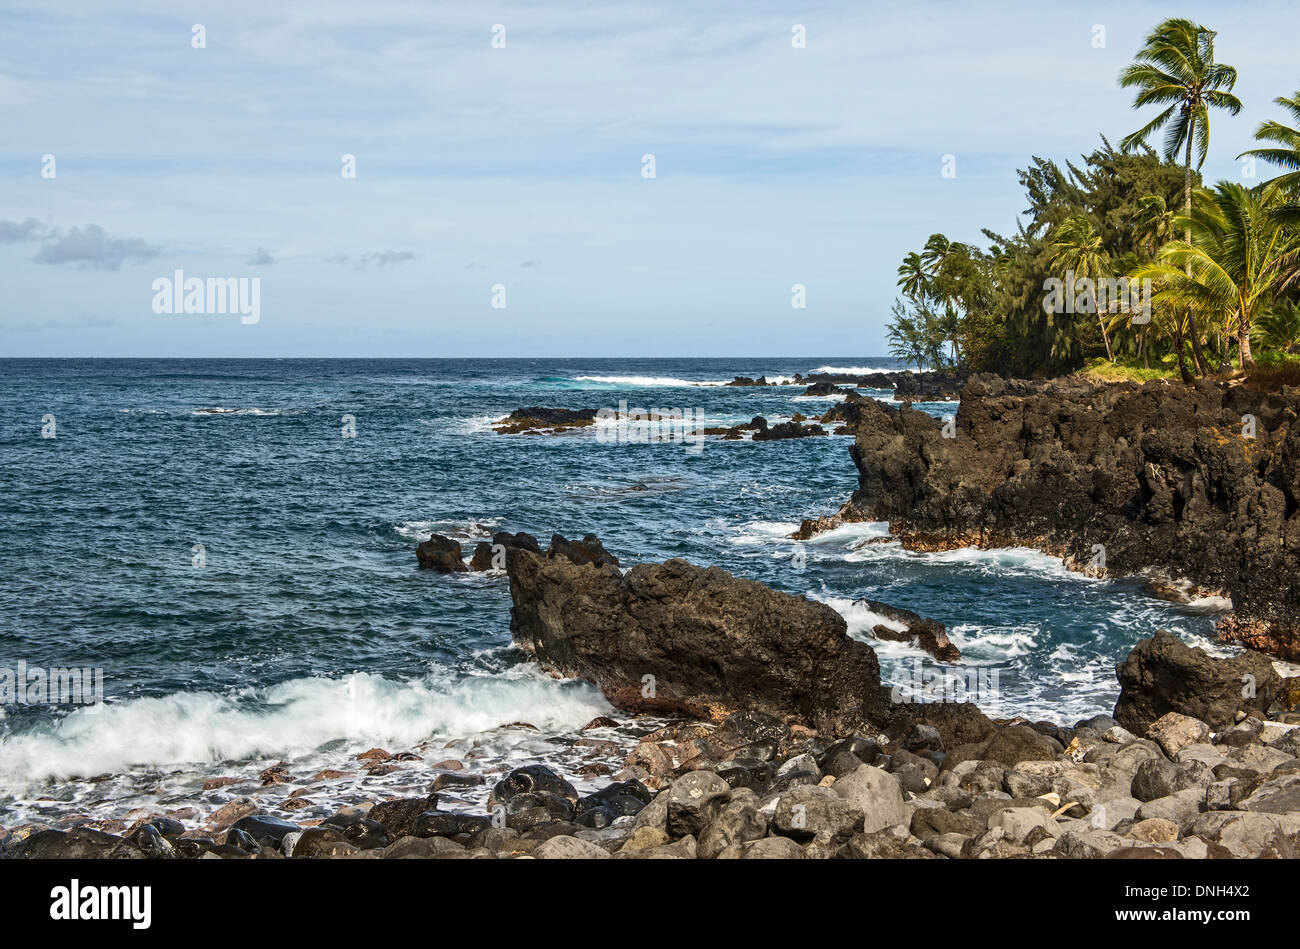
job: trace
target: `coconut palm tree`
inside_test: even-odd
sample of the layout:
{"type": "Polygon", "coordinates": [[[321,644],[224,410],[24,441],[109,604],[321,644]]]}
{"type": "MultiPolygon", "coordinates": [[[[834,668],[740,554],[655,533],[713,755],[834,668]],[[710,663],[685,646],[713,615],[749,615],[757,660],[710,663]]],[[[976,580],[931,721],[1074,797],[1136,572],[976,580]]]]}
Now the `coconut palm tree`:
{"type": "MultiPolygon", "coordinates": [[[[1091,281],[1094,286],[1109,275],[1109,256],[1102,246],[1102,239],[1086,216],[1077,213],[1067,218],[1053,232],[1051,245],[1053,250],[1052,265],[1064,272],[1073,274],[1073,280],[1067,282],[1065,292],[1072,296],[1075,292],[1074,280],[1083,279],[1091,281]]],[[[1097,303],[1094,289],[1093,302],[1101,328],[1109,362],[1115,360],[1109,336],[1107,315],[1097,303]]]]}
{"type": "Polygon", "coordinates": [[[914,251],[908,253],[903,262],[897,271],[899,278],[897,284],[904,294],[914,299],[922,299],[929,295],[930,277],[920,255],[914,251]]]}
{"type": "Polygon", "coordinates": [[[1164,197],[1156,194],[1150,194],[1138,199],[1137,212],[1132,221],[1134,236],[1146,250],[1148,256],[1153,257],[1170,237],[1172,233],[1171,225],[1173,214],[1168,208],[1164,197]]]}
{"type": "Polygon", "coordinates": [[[1263,185],[1251,190],[1237,183],[1224,181],[1202,194],[1201,206],[1175,220],[1175,227],[1191,234],[1191,241],[1173,241],[1163,248],[1158,262],[1138,268],[1138,278],[1151,278],[1159,284],[1155,296],[1164,302],[1217,315],[1236,335],[1241,369],[1254,367],[1250,338],[1254,318],[1300,280],[1300,239],[1271,212],[1267,198],[1272,192],[1263,185]]]}
{"type": "Polygon", "coordinates": [[[1264,347],[1286,353],[1300,341],[1300,303],[1290,301],[1277,303],[1256,317],[1252,329],[1252,345],[1257,343],[1264,347]]]}
{"type": "Polygon", "coordinates": [[[1277,209],[1282,216],[1293,223],[1300,220],[1300,90],[1290,97],[1279,97],[1273,101],[1293,117],[1295,128],[1273,119],[1262,123],[1255,133],[1256,141],[1273,143],[1274,147],[1264,147],[1248,150],[1237,157],[1251,156],[1260,158],[1287,171],[1265,183],[1278,190],[1288,201],[1277,209]]]}
{"type": "MultiPolygon", "coordinates": [[[[1189,215],[1192,209],[1192,152],[1195,145],[1198,170],[1204,164],[1209,144],[1209,109],[1220,108],[1236,116],[1243,106],[1231,92],[1237,80],[1237,72],[1233,67],[1216,63],[1214,51],[1215,32],[1186,19],[1171,17],[1157,26],[1131,64],[1122,71],[1119,81],[1121,87],[1138,89],[1133,106],[1136,110],[1151,105],[1166,107],[1144,126],[1121,141],[1122,150],[1130,151],[1141,145],[1157,130],[1164,128],[1164,159],[1173,162],[1182,149],[1184,165],[1184,214],[1189,215]]],[[[1194,357],[1202,375],[1206,367],[1194,314],[1189,314],[1194,357]]]]}
{"type": "Polygon", "coordinates": [[[927,241],[921,254],[921,259],[928,273],[933,276],[939,273],[947,256],[953,248],[953,244],[944,234],[933,234],[927,241]]]}

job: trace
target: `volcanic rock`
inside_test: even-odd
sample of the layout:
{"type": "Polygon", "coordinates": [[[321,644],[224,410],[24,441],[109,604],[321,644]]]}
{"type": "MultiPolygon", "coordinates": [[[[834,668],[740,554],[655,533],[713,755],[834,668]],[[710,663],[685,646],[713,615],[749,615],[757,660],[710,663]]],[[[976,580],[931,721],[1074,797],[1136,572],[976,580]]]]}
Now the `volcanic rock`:
{"type": "Polygon", "coordinates": [[[1166,713],[1175,712],[1198,719],[1217,731],[1234,725],[1238,710],[1260,712],[1268,707],[1281,688],[1281,680],[1268,658],[1250,651],[1225,659],[1215,659],[1199,648],[1188,647],[1167,631],[1159,631],[1152,638],[1140,641],[1116,670],[1121,689],[1113,716],[1122,726],[1142,735],[1166,713]]]}

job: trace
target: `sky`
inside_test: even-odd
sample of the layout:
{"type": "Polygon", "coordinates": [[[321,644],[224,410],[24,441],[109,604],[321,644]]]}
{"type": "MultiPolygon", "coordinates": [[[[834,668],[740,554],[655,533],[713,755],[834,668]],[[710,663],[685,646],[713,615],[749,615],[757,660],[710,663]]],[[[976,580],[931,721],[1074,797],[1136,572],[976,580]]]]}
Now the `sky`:
{"type": "Polygon", "coordinates": [[[453,357],[882,355],[900,259],[934,232],[982,244],[981,226],[1012,233],[1026,204],[1015,174],[1036,155],[1068,161],[1144,124],[1115,79],[1157,21],[1176,14],[1218,30],[1218,60],[1238,67],[1242,115],[1214,117],[1206,179],[1243,178],[1239,155],[1262,120],[1281,116],[1271,100],[1300,89],[1300,6],[1284,3],[746,2],[403,2],[103,2],[5,0],[0,30],[0,356],[341,357],[453,357]],[[257,279],[257,322],[229,312],[159,312],[159,279],[257,279]]]}

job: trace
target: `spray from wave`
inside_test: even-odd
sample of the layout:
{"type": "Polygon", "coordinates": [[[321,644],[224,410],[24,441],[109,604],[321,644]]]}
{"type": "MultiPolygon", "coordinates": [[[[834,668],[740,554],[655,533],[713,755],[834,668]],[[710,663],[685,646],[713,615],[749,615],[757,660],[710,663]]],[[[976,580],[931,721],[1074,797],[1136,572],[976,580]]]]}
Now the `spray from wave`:
{"type": "Polygon", "coordinates": [[[187,692],[80,709],[29,731],[8,735],[0,744],[0,784],[19,787],[46,777],[63,778],[149,767],[211,764],[269,755],[290,759],[307,756],[331,741],[359,749],[376,745],[410,747],[433,737],[474,735],[514,721],[525,721],[547,731],[571,731],[611,709],[594,688],[577,682],[558,682],[527,666],[518,666],[524,672],[454,679],[446,672],[400,682],[364,672],[338,679],[297,678],[266,689],[245,689],[233,694],[187,692]]]}

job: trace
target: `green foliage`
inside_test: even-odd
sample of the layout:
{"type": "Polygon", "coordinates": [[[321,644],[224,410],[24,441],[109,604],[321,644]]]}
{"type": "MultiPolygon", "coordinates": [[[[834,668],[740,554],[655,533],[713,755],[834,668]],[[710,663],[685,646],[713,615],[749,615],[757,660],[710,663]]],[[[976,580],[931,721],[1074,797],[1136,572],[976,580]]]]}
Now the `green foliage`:
{"type": "Polygon", "coordinates": [[[1171,241],[1162,249],[1158,261],[1140,267],[1137,275],[1157,282],[1156,301],[1202,313],[1227,334],[1236,335],[1242,369],[1253,361],[1250,343],[1255,315],[1270,311],[1285,292],[1300,279],[1300,239],[1271,213],[1267,198],[1275,192],[1263,185],[1251,190],[1238,183],[1224,181],[1207,191],[1202,191],[1191,213],[1175,218],[1175,231],[1187,233],[1192,239],[1171,241]]]}
{"type": "MultiPolygon", "coordinates": [[[[922,249],[908,254],[898,272],[902,299],[895,304],[890,329],[891,353],[918,366],[965,364],[972,369],[1024,376],[1062,374],[1086,366],[1096,376],[1101,358],[1122,378],[1162,377],[1176,372],[1185,381],[1227,363],[1234,345],[1243,368],[1250,368],[1253,342],[1261,365],[1300,343],[1300,94],[1275,100],[1287,117],[1261,124],[1255,136],[1262,146],[1245,152],[1281,168],[1284,173],[1253,189],[1226,182],[1202,192],[1198,170],[1208,154],[1211,111],[1240,112],[1236,69],[1215,61],[1215,31],[1177,17],[1158,24],[1119,79],[1121,87],[1135,90],[1134,109],[1159,108],[1143,127],[1124,138],[1118,151],[1102,136],[1102,146],[1077,161],[1060,164],[1037,156],[1018,175],[1028,203],[1013,235],[984,230],[988,251],[935,234],[922,249]],[[1126,277],[1152,280],[1151,321],[1137,323],[1124,308],[1072,313],[1045,310],[1048,288],[1072,272],[1076,280],[1126,277]],[[1159,131],[1163,137],[1159,154],[1147,142],[1159,131]]],[[[1277,372],[1296,373],[1289,362],[1277,372]]]]}
{"type": "Polygon", "coordinates": [[[1276,303],[1266,311],[1258,315],[1251,330],[1251,338],[1254,345],[1265,351],[1257,358],[1261,363],[1270,350],[1277,354],[1285,354],[1300,341],[1300,304],[1293,300],[1276,303]]]}
{"type": "MultiPolygon", "coordinates": [[[[1121,154],[1103,138],[1102,147],[1063,169],[1051,160],[1035,157],[1030,167],[1018,173],[1029,204],[1018,232],[1013,238],[984,231],[1006,263],[995,273],[987,322],[996,322],[1000,331],[984,330],[983,340],[997,335],[996,345],[986,343],[978,354],[972,349],[969,361],[971,368],[1019,375],[1060,374],[1080,368],[1086,359],[1107,355],[1101,323],[1094,314],[1044,313],[1044,284],[1050,277],[1061,277],[1065,258],[1057,262],[1064,238],[1092,232],[1084,239],[1091,262],[1109,261],[1108,272],[1126,275],[1140,260],[1149,259],[1168,232],[1170,217],[1166,208],[1180,205],[1184,171],[1147,150],[1134,154],[1121,154]]],[[[1117,356],[1136,355],[1143,344],[1142,330],[1129,320],[1107,321],[1113,328],[1112,345],[1117,356]]]]}
{"type": "Polygon", "coordinates": [[[894,357],[923,368],[940,368],[957,365],[961,358],[967,332],[968,315],[987,306],[991,290],[990,274],[991,262],[987,255],[967,244],[953,242],[941,234],[933,234],[921,252],[908,253],[898,271],[898,285],[906,299],[895,301],[889,328],[890,351],[894,357]]]}

